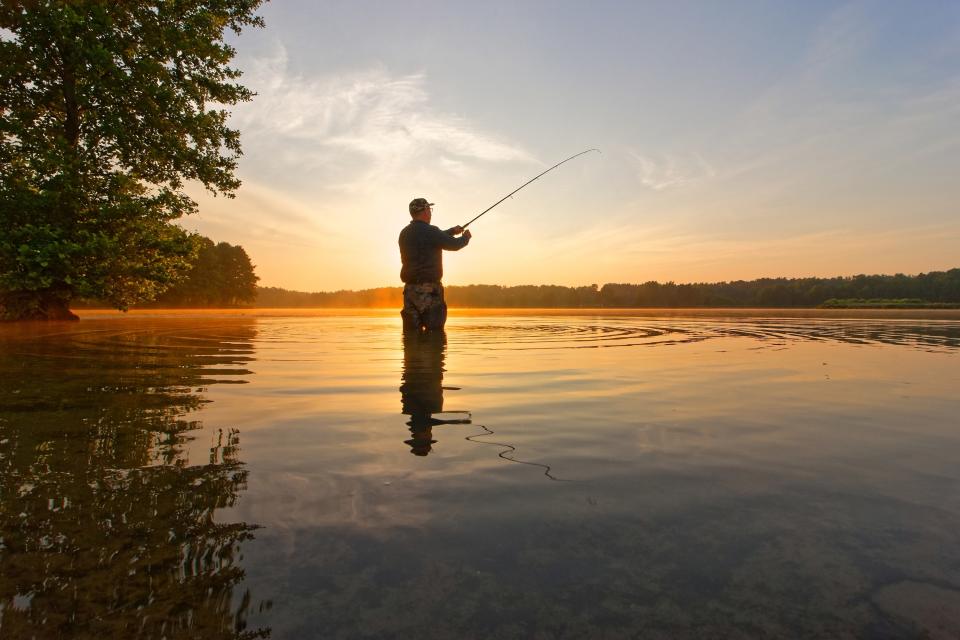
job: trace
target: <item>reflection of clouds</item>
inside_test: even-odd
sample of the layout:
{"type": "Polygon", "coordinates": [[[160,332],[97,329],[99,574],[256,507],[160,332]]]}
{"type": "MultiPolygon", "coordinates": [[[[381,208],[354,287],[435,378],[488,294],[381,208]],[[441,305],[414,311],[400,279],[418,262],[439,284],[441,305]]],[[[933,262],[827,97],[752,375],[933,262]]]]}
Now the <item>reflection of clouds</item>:
{"type": "MultiPolygon", "coordinates": [[[[694,627],[729,636],[736,631],[718,610],[763,612],[763,623],[786,638],[802,623],[805,636],[822,637],[839,628],[835,612],[873,597],[884,610],[907,613],[898,601],[913,594],[949,604],[957,597],[941,585],[952,578],[941,551],[957,547],[953,493],[955,452],[943,445],[951,435],[953,356],[925,349],[943,338],[956,345],[958,324],[757,317],[744,309],[737,318],[676,317],[555,317],[490,315],[451,318],[443,383],[463,388],[454,397],[479,413],[534,460],[555,462],[580,481],[559,488],[534,471],[496,458],[497,448],[462,441],[481,428],[446,424],[429,459],[411,456],[398,443],[397,378],[404,365],[398,346],[399,326],[383,323],[383,316],[262,320],[258,334],[255,385],[214,387],[213,419],[226,423],[223,409],[246,413],[264,406],[263,431],[244,429],[245,449],[254,453],[249,484],[233,518],[266,523],[246,553],[246,568],[258,593],[269,584],[285,620],[301,616],[336,635],[358,636],[358,619],[422,638],[425,620],[451,620],[437,637],[469,636],[476,618],[450,615],[450,602],[495,603],[499,610],[537,621],[539,629],[578,606],[564,632],[610,602],[624,603],[622,636],[653,620],[665,637],[681,628],[670,612],[706,611],[694,627]],[[912,580],[927,580],[940,587],[889,591],[888,568],[912,580]],[[568,347],[632,342],[657,339],[654,348],[581,350],[568,347]],[[801,618],[784,622],[778,614],[799,599],[805,608],[801,618]],[[525,351],[541,344],[556,346],[551,354],[525,351]],[[222,393],[241,393],[244,402],[223,402],[222,393]],[[412,610],[417,616],[404,626],[396,620],[412,610]],[[797,584],[811,585],[796,598],[790,590],[797,584]],[[891,350],[866,343],[910,345],[891,350]],[[549,612],[560,596],[564,611],[549,612]]],[[[576,628],[578,637],[596,629],[592,622],[576,628]]]]}
{"type": "MultiPolygon", "coordinates": [[[[249,513],[254,513],[270,522],[271,534],[286,537],[285,532],[292,534],[301,529],[319,527],[348,527],[359,530],[388,531],[395,527],[418,527],[432,521],[436,514],[419,477],[411,483],[410,478],[396,478],[397,467],[384,465],[376,468],[359,468],[349,475],[318,473],[296,473],[292,472],[262,473],[260,478],[253,478],[250,484],[252,509],[249,513]]],[[[241,504],[241,514],[246,513],[241,504]]]]}

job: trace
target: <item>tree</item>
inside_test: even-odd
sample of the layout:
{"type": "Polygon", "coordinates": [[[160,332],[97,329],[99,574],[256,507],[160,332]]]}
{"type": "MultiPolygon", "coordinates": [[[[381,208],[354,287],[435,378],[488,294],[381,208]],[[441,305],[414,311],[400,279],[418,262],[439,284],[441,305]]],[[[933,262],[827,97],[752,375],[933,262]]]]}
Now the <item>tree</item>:
{"type": "Polygon", "coordinates": [[[226,276],[224,295],[221,299],[221,304],[233,305],[251,302],[256,299],[256,284],[259,278],[254,271],[254,266],[245,250],[239,245],[234,246],[221,241],[217,247],[224,255],[222,260],[224,265],[224,272],[226,276]]]}
{"type": "Polygon", "coordinates": [[[255,275],[254,266],[242,246],[221,242],[217,244],[205,237],[199,240],[200,248],[197,256],[187,277],[162,295],[159,300],[159,304],[210,306],[233,306],[246,303],[252,303],[257,297],[256,283],[260,278],[255,275]]]}
{"type": "Polygon", "coordinates": [[[226,107],[252,98],[253,93],[236,82],[241,72],[228,66],[236,51],[223,40],[228,29],[237,34],[245,26],[262,26],[262,19],[253,13],[263,0],[132,0],[121,2],[90,0],[6,1],[0,4],[0,27],[9,33],[0,37],[0,278],[0,314],[7,319],[70,319],[69,302],[74,297],[100,298],[120,308],[156,297],[189,271],[198,241],[173,221],[196,210],[197,204],[183,192],[185,181],[196,181],[213,193],[231,197],[240,183],[234,174],[240,149],[239,132],[226,126],[226,107]]]}

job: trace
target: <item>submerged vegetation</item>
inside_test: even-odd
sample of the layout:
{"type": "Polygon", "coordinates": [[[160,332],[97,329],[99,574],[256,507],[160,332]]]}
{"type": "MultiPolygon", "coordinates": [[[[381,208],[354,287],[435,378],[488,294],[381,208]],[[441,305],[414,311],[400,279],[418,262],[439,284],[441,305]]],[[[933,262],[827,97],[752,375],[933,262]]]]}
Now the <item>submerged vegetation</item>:
{"type": "MultiPolygon", "coordinates": [[[[686,284],[649,282],[641,284],[610,284],[573,287],[546,285],[499,286],[495,285],[445,286],[446,298],[451,306],[468,307],[539,308],[640,307],[803,307],[836,306],[853,301],[912,308],[960,306],[960,267],[946,271],[914,275],[864,275],[830,278],[767,278],[749,281],[686,284]]],[[[259,287],[255,305],[259,307],[370,307],[402,305],[402,289],[396,286],[363,290],[307,293],[272,287],[259,287]]],[[[867,303],[847,306],[872,306],[867,303]]]]}

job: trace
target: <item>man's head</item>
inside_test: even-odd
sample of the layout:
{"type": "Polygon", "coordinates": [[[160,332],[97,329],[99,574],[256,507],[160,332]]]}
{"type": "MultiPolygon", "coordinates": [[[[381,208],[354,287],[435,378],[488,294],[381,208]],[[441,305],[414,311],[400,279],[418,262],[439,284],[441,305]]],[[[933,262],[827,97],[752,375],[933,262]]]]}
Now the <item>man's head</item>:
{"type": "Polygon", "coordinates": [[[428,202],[426,198],[416,198],[409,203],[409,212],[412,218],[416,220],[421,220],[429,223],[431,220],[433,203],[428,202]]]}

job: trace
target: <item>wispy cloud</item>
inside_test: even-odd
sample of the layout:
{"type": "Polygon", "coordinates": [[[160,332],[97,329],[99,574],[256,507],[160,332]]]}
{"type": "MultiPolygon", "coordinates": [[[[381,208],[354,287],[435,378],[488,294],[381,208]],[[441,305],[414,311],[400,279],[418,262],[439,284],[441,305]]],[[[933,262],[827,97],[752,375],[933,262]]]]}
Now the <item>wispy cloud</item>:
{"type": "Polygon", "coordinates": [[[716,171],[700,154],[696,153],[681,156],[668,154],[658,157],[641,154],[630,149],[627,154],[635,166],[638,178],[645,187],[657,191],[679,187],[716,176],[716,171]]]}
{"type": "Polygon", "coordinates": [[[949,53],[956,36],[918,43],[908,56],[886,65],[882,83],[868,76],[876,63],[873,58],[886,54],[884,34],[892,28],[890,17],[870,3],[848,2],[829,11],[806,39],[805,47],[760,94],[750,101],[739,120],[726,133],[729,142],[721,163],[720,180],[737,187],[737,198],[787,200],[808,207],[807,220],[825,224],[843,208],[841,215],[857,216],[862,209],[849,207],[850,201],[880,198],[877,208],[909,190],[920,191],[918,164],[925,163],[926,176],[943,172],[945,164],[957,165],[948,155],[960,142],[954,123],[960,113],[960,79],[954,66],[932,73],[949,53]],[[824,205],[826,192],[834,203],[846,198],[845,206],[824,205]]]}
{"type": "Polygon", "coordinates": [[[562,242],[552,243],[541,261],[554,265],[531,277],[530,281],[577,283],[590,282],[644,281],[648,279],[671,280],[682,282],[748,279],[766,276],[830,276],[860,273],[910,273],[955,267],[952,248],[960,238],[960,229],[951,224],[912,226],[873,231],[837,227],[799,234],[769,233],[764,237],[719,237],[670,222],[636,226],[632,228],[607,226],[587,228],[562,242]],[[918,245],[927,247],[926,255],[918,255],[911,248],[918,245]]]}
{"type": "Polygon", "coordinates": [[[258,155],[308,169],[322,167],[333,170],[325,174],[341,186],[410,171],[413,163],[427,162],[432,170],[457,174],[469,162],[531,161],[531,155],[521,147],[495,134],[484,131],[464,117],[439,111],[430,104],[426,75],[422,73],[393,76],[383,67],[316,78],[290,72],[285,48],[278,44],[274,53],[249,65],[244,81],[259,93],[255,100],[236,108],[233,123],[244,133],[246,144],[255,147],[258,155]]]}
{"type": "Polygon", "coordinates": [[[826,72],[840,64],[846,64],[862,55],[876,35],[875,21],[871,19],[871,8],[868,3],[852,2],[838,7],[829,13],[813,34],[807,53],[803,62],[807,68],[818,74],[826,72]]]}

